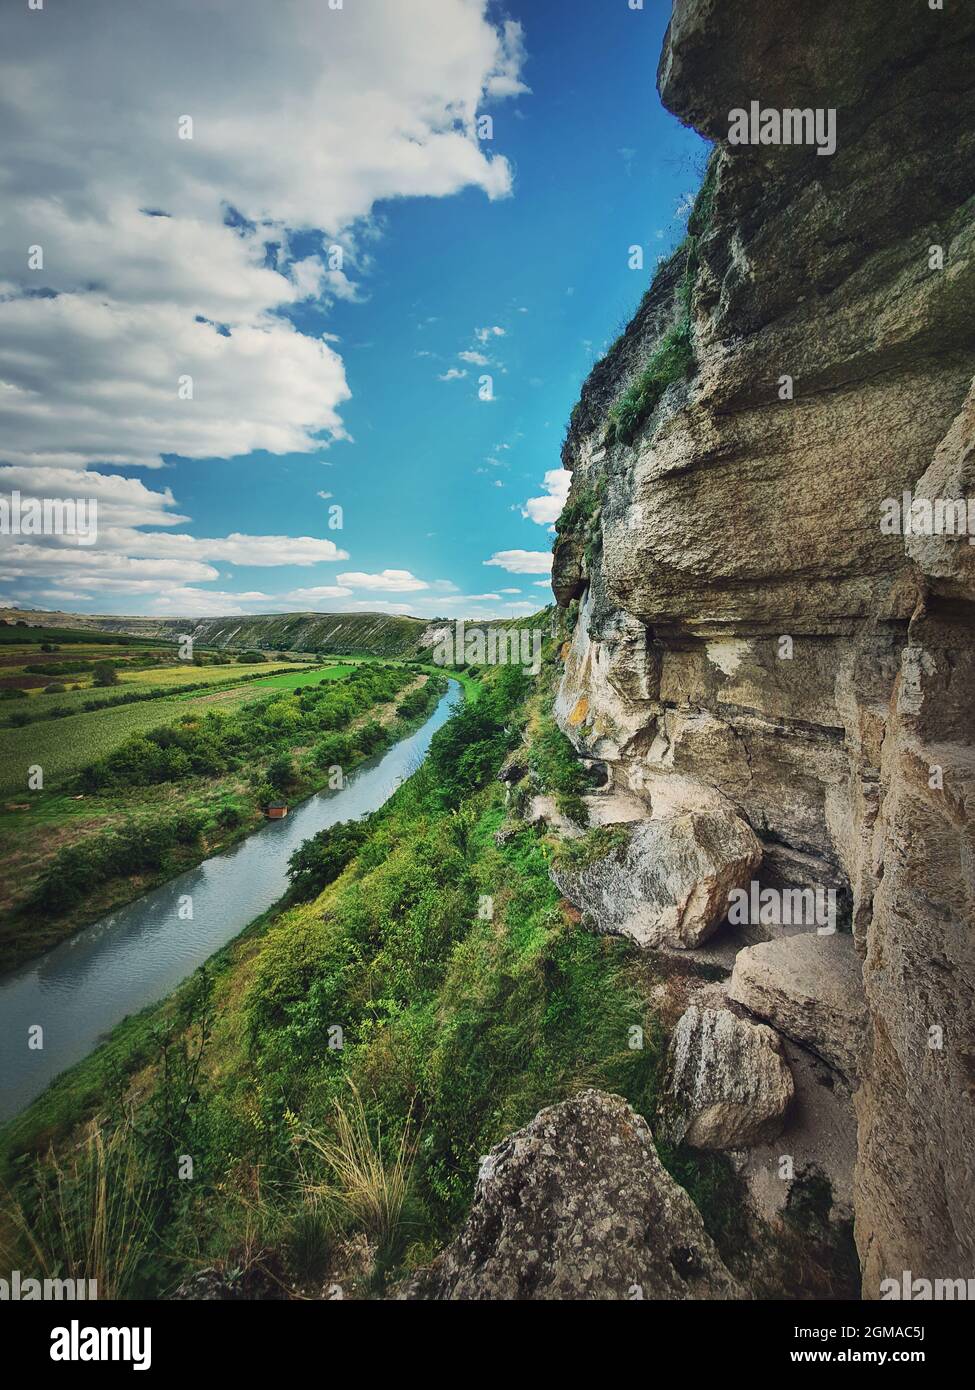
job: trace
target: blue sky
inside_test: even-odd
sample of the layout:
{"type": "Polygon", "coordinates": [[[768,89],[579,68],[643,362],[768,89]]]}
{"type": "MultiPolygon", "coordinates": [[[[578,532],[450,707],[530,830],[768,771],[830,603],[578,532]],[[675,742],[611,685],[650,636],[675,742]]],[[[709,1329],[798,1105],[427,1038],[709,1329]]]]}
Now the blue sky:
{"type": "MultiPolygon", "coordinates": [[[[669,6],[656,0],[634,13],[624,0],[514,0],[502,9],[491,6],[475,31],[466,12],[457,18],[456,45],[468,41],[476,59],[486,30],[503,34],[503,53],[475,106],[494,120],[493,141],[481,141],[486,162],[469,178],[452,147],[446,176],[434,158],[402,184],[454,185],[442,195],[373,197],[370,181],[395,187],[399,173],[374,176],[376,154],[367,147],[339,189],[350,214],[323,233],[317,207],[292,209],[284,170],[275,189],[212,165],[212,204],[248,201],[242,248],[261,238],[279,247],[267,257],[276,277],[300,278],[303,265],[314,293],[287,304],[234,305],[232,287],[218,306],[203,275],[199,289],[178,284],[172,293],[186,319],[197,295],[199,317],[230,322],[229,337],[207,351],[244,350],[248,314],[288,322],[309,340],[328,333],[329,362],[308,370],[281,357],[280,391],[260,400],[267,369],[227,405],[234,437],[222,458],[219,413],[184,457],[167,449],[165,417],[150,440],[163,461],[106,463],[114,429],[111,412],[77,463],[64,444],[0,456],[0,492],[37,478],[39,491],[84,496],[82,476],[98,473],[102,515],[116,532],[107,569],[86,560],[57,573],[49,542],[40,563],[0,564],[2,597],[90,612],[265,612],[283,608],[362,609],[476,616],[526,612],[549,600],[543,562],[520,558],[550,550],[553,504],[527,503],[548,496],[568,415],[588,370],[631,315],[660,256],[678,242],[707,150],[659,105],[654,78],[669,6]],[[314,408],[299,450],[236,452],[240,441],[275,433],[275,410],[290,423],[328,370],[337,426],[316,432],[314,408]],[[162,526],[187,538],[185,576],[161,548],[130,543],[162,526]],[[330,244],[345,248],[345,279],[323,279],[320,265],[330,244]],[[341,548],[342,558],[288,543],[293,537],[320,538],[341,548]],[[249,564],[247,543],[216,543],[236,534],[263,538],[259,564],[249,564]],[[627,268],[632,244],[644,248],[644,271],[627,268]],[[328,529],[329,506],[342,506],[342,530],[328,529]],[[492,376],[493,400],[477,396],[484,373],[492,376]],[[131,496],[119,497],[117,479],[128,479],[131,496]],[[265,423],[247,429],[252,408],[265,423]],[[209,550],[188,538],[215,538],[209,550]]],[[[190,228],[182,262],[194,255],[192,236],[200,220],[183,183],[162,177],[154,194],[152,159],[147,157],[111,200],[113,218],[123,197],[171,214],[128,224],[173,239],[179,226],[190,228]]],[[[115,273],[126,332],[161,331],[135,301],[150,300],[160,324],[169,322],[170,302],[115,273]]],[[[60,305],[92,292],[80,266],[73,284],[46,270],[60,305]]],[[[347,141],[340,112],[330,114],[336,166],[347,141]]],[[[226,226],[209,231],[221,257],[234,257],[226,226]]],[[[369,37],[365,32],[344,64],[369,63],[369,37]]],[[[111,381],[86,383],[87,392],[112,397],[111,381]]],[[[451,8],[478,9],[474,0],[429,0],[451,8]]],[[[450,86],[453,59],[430,80],[450,86]]],[[[370,117],[350,118],[349,144],[370,117]]],[[[136,428],[121,404],[119,434],[136,428]]],[[[426,112],[432,93],[406,94],[426,112]]],[[[56,179],[47,196],[64,203],[56,179]]],[[[178,100],[194,109],[191,86],[178,100]]],[[[138,98],[122,90],[118,109],[138,98]]],[[[282,346],[305,350],[292,334],[282,346]]],[[[385,91],[381,61],[375,87],[385,91]]]]}

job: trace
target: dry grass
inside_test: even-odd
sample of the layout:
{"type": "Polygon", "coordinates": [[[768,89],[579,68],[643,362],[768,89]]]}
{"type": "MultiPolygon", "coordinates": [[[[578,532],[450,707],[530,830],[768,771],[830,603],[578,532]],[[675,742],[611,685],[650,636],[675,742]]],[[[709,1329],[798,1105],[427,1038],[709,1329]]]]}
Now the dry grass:
{"type": "Polygon", "coordinates": [[[127,1297],[151,1232],[147,1211],[148,1191],[130,1131],[121,1128],[106,1139],[100,1128],[92,1123],[82,1146],[68,1159],[61,1160],[51,1151],[46,1162],[36,1164],[31,1202],[7,1193],[12,1242],[0,1251],[9,1267],[29,1268],[32,1277],[96,1280],[99,1300],[127,1297]]]}
{"type": "Polygon", "coordinates": [[[348,1222],[360,1228],[381,1248],[388,1244],[398,1228],[408,1193],[418,1138],[410,1133],[411,1110],[398,1145],[390,1159],[383,1155],[381,1130],[377,1125],[374,1139],[359,1089],[350,1081],[348,1102],[335,1101],[333,1130],[329,1135],[307,1130],[300,1139],[323,1163],[327,1176],[324,1183],[305,1177],[306,1198],[323,1200],[338,1210],[348,1222]]]}

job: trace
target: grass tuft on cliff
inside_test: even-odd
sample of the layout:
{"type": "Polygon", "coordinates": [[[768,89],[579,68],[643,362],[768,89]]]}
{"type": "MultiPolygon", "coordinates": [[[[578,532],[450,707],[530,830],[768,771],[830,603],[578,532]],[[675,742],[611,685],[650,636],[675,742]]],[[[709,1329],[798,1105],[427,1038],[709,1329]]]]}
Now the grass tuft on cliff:
{"type": "Polygon", "coordinates": [[[716,186],[716,159],[712,156],[688,221],[688,234],[683,244],[687,254],[684,276],[676,292],[676,321],[657,343],[646,365],[609,409],[605,437],[606,443],[632,444],[640,428],[650,418],[670,384],[693,377],[696,367],[692,335],[692,295],[700,263],[699,245],[708,230],[712,216],[716,186]]]}
{"type": "Polygon", "coordinates": [[[655,410],[667,388],[673,383],[693,375],[696,364],[691,337],[690,315],[684,316],[662,338],[646,366],[636,379],[609,409],[606,436],[606,443],[632,444],[639,429],[655,410]]]}

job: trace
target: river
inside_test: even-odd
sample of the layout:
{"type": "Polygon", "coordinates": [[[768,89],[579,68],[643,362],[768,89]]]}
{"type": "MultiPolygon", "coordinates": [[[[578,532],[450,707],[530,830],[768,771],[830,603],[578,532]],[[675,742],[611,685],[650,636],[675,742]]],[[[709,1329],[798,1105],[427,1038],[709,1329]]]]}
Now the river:
{"type": "Polygon", "coordinates": [[[291,853],[305,840],[338,821],[356,819],[380,807],[424,759],[433,736],[463,699],[459,683],[453,682],[424,726],[351,774],[342,789],[313,795],[280,821],[269,822],[232,849],[217,855],[89,926],[0,981],[0,1121],[7,1121],[34,1100],[59,1073],[88,1055],[116,1024],[164,996],[280,898],[288,887],[287,864],[291,853]],[[43,1028],[43,1048],[31,1049],[27,1042],[34,1024],[43,1028]],[[192,903],[192,920],[179,910],[189,897],[192,903]]]}

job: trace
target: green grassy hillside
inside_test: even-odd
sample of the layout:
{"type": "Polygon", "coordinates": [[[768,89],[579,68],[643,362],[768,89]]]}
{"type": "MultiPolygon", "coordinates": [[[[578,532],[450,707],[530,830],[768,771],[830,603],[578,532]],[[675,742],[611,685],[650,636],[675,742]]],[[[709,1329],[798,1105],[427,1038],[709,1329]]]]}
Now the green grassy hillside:
{"type": "Polygon", "coordinates": [[[24,620],[35,626],[109,633],[173,642],[183,635],[190,635],[198,645],[223,650],[293,651],[314,653],[411,657],[422,653],[422,638],[431,625],[423,619],[373,613],[333,614],[314,612],[252,615],[241,617],[192,619],[23,612],[0,608],[0,619],[11,625],[24,620]]]}

